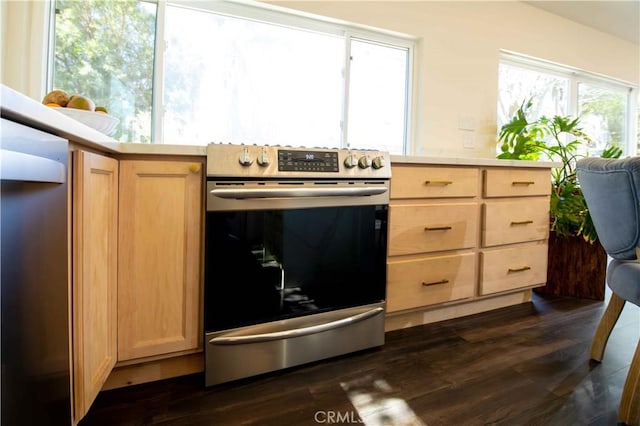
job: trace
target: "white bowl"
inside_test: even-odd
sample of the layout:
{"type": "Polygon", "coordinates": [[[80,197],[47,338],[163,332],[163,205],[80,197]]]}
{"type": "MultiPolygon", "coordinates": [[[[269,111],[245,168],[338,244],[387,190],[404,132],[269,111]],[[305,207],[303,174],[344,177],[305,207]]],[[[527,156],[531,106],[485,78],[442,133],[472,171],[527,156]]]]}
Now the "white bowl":
{"type": "Polygon", "coordinates": [[[105,113],[96,112],[72,108],[56,107],[55,110],[60,112],[106,135],[110,135],[114,132],[119,121],[119,119],[105,113]]]}

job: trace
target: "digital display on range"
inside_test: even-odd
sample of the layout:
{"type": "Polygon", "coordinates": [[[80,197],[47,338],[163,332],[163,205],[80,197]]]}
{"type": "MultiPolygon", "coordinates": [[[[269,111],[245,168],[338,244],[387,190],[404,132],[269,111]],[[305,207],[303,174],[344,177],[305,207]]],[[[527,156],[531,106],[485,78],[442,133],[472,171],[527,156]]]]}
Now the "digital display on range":
{"type": "Polygon", "coordinates": [[[285,171],[308,172],[339,172],[338,159],[338,153],[327,151],[304,151],[282,150],[278,150],[278,171],[285,171]]]}

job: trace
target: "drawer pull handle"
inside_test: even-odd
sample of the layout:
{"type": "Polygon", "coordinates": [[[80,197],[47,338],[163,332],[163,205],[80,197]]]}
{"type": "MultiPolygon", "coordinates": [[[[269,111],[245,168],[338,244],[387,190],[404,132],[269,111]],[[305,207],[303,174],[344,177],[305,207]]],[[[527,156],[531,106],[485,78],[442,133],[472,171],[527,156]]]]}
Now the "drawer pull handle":
{"type": "Polygon", "coordinates": [[[443,279],[439,281],[432,282],[426,283],[428,282],[422,282],[422,286],[426,286],[425,287],[449,283],[449,280],[447,279],[443,279]]]}
{"type": "Polygon", "coordinates": [[[513,181],[512,184],[514,186],[527,186],[535,184],[535,182],[533,181],[513,181]]]}
{"type": "Polygon", "coordinates": [[[441,180],[443,181],[433,180],[426,180],[425,183],[425,185],[445,185],[443,186],[449,185],[453,183],[453,181],[447,181],[441,180]]]}
{"type": "Polygon", "coordinates": [[[512,226],[519,225],[525,225],[534,223],[533,220],[527,220],[523,221],[513,221],[509,224],[512,226]]]}
{"type": "Polygon", "coordinates": [[[452,226],[440,226],[436,227],[426,227],[425,226],[424,231],[434,231],[451,230],[452,228],[452,226]]]}
{"type": "Polygon", "coordinates": [[[513,273],[526,271],[531,269],[531,267],[527,266],[523,266],[525,267],[517,268],[514,269],[510,268],[508,269],[508,273],[513,273]]]}

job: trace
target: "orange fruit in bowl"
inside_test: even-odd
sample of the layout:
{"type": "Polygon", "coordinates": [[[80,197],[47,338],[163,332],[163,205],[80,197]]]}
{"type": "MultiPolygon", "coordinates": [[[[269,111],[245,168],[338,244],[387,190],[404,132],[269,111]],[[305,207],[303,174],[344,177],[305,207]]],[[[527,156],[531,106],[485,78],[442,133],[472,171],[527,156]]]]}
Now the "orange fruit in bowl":
{"type": "Polygon", "coordinates": [[[49,103],[44,104],[49,107],[59,108],[62,106],[56,103],[51,102],[49,103]]]}
{"type": "Polygon", "coordinates": [[[93,111],[95,110],[95,104],[92,100],[87,97],[79,95],[73,95],[69,100],[66,106],[68,108],[80,109],[84,110],[93,111]]]}

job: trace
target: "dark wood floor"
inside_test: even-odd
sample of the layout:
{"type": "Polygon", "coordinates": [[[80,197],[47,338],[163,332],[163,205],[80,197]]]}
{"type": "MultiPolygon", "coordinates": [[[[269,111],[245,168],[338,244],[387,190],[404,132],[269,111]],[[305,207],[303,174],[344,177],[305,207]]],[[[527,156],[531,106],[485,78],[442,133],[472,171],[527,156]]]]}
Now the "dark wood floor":
{"type": "MultiPolygon", "coordinates": [[[[624,380],[640,333],[640,308],[628,303],[610,339],[602,364],[589,362],[588,352],[591,338],[604,307],[604,302],[534,295],[534,302],[458,319],[388,333],[384,347],[207,389],[200,374],[100,393],[81,425],[309,425],[359,423],[358,413],[341,383],[367,382],[366,387],[375,382],[384,386],[374,391],[396,404],[405,405],[416,415],[413,425],[616,425],[618,405],[624,380]]],[[[401,420],[390,411],[385,424],[398,425],[401,420]]]]}

